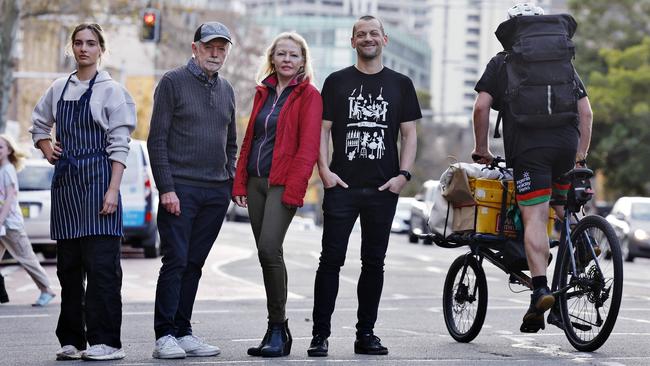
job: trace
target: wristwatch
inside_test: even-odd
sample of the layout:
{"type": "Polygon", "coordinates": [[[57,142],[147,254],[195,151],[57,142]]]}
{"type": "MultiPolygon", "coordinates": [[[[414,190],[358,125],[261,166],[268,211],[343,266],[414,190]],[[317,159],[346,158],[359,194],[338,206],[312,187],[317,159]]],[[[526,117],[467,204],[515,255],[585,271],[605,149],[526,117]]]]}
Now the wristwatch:
{"type": "Polygon", "coordinates": [[[583,153],[580,152],[576,153],[576,162],[584,162],[586,160],[587,154],[588,153],[583,153]]]}
{"type": "Polygon", "coordinates": [[[403,175],[406,179],[408,181],[410,181],[412,177],[411,173],[409,171],[405,170],[400,170],[399,173],[399,175],[403,175]]]}

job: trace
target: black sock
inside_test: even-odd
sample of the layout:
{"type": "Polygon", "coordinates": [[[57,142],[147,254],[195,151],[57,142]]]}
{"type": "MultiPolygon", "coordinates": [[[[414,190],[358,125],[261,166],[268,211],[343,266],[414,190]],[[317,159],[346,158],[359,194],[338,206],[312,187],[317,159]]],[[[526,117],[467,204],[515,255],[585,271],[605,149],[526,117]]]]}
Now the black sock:
{"type": "Polygon", "coordinates": [[[540,288],[546,288],[547,286],[547,277],[545,276],[534,276],[536,277],[532,277],[532,279],[533,289],[536,290],[540,288]]]}

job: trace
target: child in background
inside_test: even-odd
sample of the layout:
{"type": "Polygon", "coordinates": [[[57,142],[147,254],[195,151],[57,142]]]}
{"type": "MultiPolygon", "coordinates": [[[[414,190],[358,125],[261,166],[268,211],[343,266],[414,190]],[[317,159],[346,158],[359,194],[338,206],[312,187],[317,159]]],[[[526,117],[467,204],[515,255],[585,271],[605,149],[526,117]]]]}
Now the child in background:
{"type": "Polygon", "coordinates": [[[55,295],[51,288],[49,279],[34,252],[25,231],[23,217],[18,202],[17,196],[19,188],[18,186],[17,171],[22,168],[23,153],[17,150],[12,138],[3,134],[0,137],[0,259],[7,249],[12,256],[27,272],[33,280],[41,293],[33,306],[44,306],[52,300],[55,295]]]}

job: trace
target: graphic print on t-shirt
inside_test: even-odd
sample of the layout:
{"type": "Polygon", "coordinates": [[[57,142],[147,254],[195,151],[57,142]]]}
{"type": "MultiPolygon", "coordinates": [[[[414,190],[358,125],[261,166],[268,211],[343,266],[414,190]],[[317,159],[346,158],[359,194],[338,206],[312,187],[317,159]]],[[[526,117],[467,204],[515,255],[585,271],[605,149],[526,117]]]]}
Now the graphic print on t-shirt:
{"type": "Polygon", "coordinates": [[[348,160],[361,159],[380,160],[384,156],[385,146],[385,129],[388,128],[386,121],[389,103],[382,97],[383,87],[380,88],[379,95],[375,97],[370,93],[363,95],[363,84],[360,87],[353,90],[348,98],[349,102],[349,110],[346,137],[346,155],[348,160]]]}

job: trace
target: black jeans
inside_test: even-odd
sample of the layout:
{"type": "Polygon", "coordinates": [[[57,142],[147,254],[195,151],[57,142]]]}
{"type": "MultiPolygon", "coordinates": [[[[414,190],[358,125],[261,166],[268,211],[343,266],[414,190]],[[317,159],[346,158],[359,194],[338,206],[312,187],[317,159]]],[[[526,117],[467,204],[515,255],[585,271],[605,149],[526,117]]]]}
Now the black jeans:
{"type": "Polygon", "coordinates": [[[372,333],[375,325],[383,285],[384,261],[387,249],[392,221],[396,210],[398,195],[388,191],[379,191],[375,188],[342,188],[338,186],[325,191],[323,203],[324,220],[321,255],[315,281],[313,318],[314,322],[312,334],[328,337],[331,332],[331,317],[333,313],[338,292],[340,267],[344,265],[349,238],[356,220],[360,217],[361,229],[361,259],[362,267],[357,287],[358,305],[356,330],[358,334],[372,333]]]}
{"type": "Polygon", "coordinates": [[[180,201],[181,216],[172,215],[160,204],[158,211],[158,228],[161,240],[162,264],[159,274],[156,291],[154,326],[156,339],[166,335],[181,337],[192,333],[190,321],[203,265],[219,233],[231,198],[232,182],[228,181],[217,188],[204,188],[177,184],[174,190],[180,201]]]}
{"type": "Polygon", "coordinates": [[[61,346],[72,345],[81,350],[86,349],[86,345],[106,344],[113,347],[121,348],[120,334],[122,315],[121,289],[122,281],[122,272],[120,262],[121,237],[116,236],[88,236],[75,239],[57,240],[57,274],[61,287],[61,308],[56,333],[61,346]],[[83,284],[87,278],[87,289],[83,284]]]}

